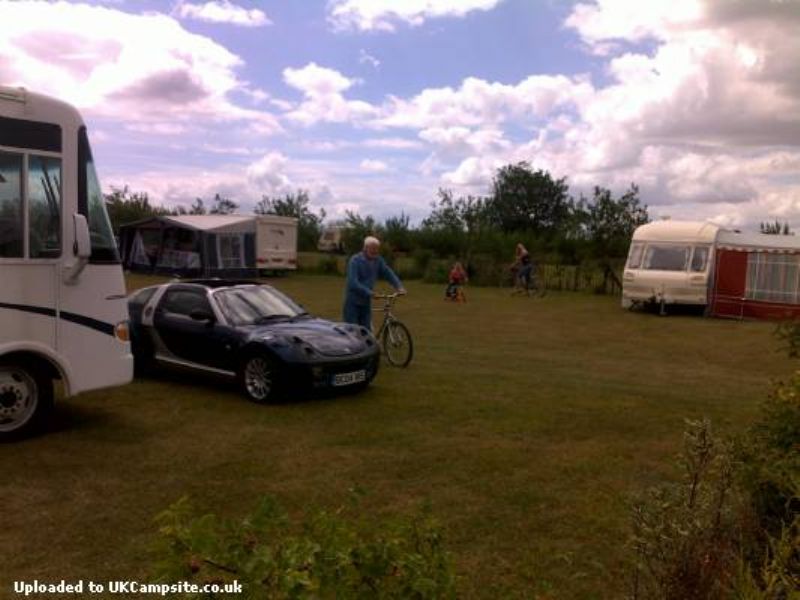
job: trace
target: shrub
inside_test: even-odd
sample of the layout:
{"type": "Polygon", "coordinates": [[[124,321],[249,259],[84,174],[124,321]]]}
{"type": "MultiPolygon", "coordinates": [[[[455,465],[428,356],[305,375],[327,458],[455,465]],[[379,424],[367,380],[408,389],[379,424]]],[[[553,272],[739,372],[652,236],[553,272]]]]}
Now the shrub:
{"type": "Polygon", "coordinates": [[[680,482],[652,490],[634,506],[631,543],[636,557],[632,587],[632,598],[705,599],[726,597],[735,579],[738,566],[738,523],[732,500],[733,470],[729,452],[712,434],[709,421],[687,421],[682,459],[683,475],[680,482]]]}
{"type": "Polygon", "coordinates": [[[326,274],[332,274],[334,275],[339,274],[339,267],[338,260],[336,256],[325,256],[320,259],[317,265],[317,269],[319,273],[326,274]]]}
{"type": "Polygon", "coordinates": [[[445,285],[448,281],[450,268],[450,261],[437,259],[429,261],[422,280],[427,283],[436,283],[445,285]]]}
{"type": "Polygon", "coordinates": [[[373,599],[407,598],[428,599],[454,597],[454,577],[439,527],[426,510],[412,518],[398,518],[378,524],[352,515],[357,507],[339,509],[332,512],[321,510],[309,514],[302,522],[294,523],[274,498],[265,497],[252,514],[240,520],[221,519],[213,515],[197,516],[186,498],[176,502],[157,518],[160,528],[160,539],[156,549],[158,557],[156,576],[165,583],[183,580],[198,584],[240,582],[244,589],[243,598],[356,598],[373,599]]]}
{"type": "Polygon", "coordinates": [[[800,500],[798,492],[800,485],[800,371],[786,383],[779,384],[762,406],[759,419],[737,443],[737,457],[741,464],[739,471],[739,484],[746,491],[752,515],[761,534],[752,541],[747,553],[753,561],[762,562],[768,549],[763,542],[764,536],[779,537],[789,524],[796,523],[800,513],[800,500]]]}
{"type": "Polygon", "coordinates": [[[425,248],[419,248],[413,251],[412,256],[416,267],[420,273],[424,274],[427,269],[428,265],[433,257],[433,251],[425,248]]]}

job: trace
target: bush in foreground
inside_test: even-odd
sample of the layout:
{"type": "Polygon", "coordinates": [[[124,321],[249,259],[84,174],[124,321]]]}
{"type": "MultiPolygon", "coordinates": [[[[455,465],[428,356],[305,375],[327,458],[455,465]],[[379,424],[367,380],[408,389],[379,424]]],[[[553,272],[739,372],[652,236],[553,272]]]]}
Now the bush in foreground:
{"type": "Polygon", "coordinates": [[[197,516],[188,499],[179,500],[157,518],[160,528],[157,577],[164,582],[187,581],[199,584],[237,581],[244,586],[244,598],[349,598],[390,599],[394,598],[433,599],[454,597],[454,575],[438,526],[426,512],[410,518],[378,523],[350,515],[346,508],[330,512],[322,510],[309,514],[300,522],[293,522],[274,498],[265,497],[253,513],[240,520],[223,519],[213,515],[197,516]]]}
{"type": "Polygon", "coordinates": [[[789,382],[779,385],[764,404],[757,422],[736,443],[723,443],[713,435],[708,421],[688,422],[682,459],[683,477],[679,482],[653,490],[634,507],[631,541],[635,556],[631,597],[635,598],[688,599],[711,599],[722,598],[790,600],[800,598],[800,374],[796,374],[789,382]]]}

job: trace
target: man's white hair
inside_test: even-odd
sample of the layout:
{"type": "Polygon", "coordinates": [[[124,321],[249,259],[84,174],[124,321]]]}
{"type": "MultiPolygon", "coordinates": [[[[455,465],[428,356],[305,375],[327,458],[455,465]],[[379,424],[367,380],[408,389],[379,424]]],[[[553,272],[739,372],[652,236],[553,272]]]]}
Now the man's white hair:
{"type": "Polygon", "coordinates": [[[369,246],[379,246],[381,241],[377,238],[373,236],[369,236],[364,239],[363,247],[366,248],[369,246]]]}

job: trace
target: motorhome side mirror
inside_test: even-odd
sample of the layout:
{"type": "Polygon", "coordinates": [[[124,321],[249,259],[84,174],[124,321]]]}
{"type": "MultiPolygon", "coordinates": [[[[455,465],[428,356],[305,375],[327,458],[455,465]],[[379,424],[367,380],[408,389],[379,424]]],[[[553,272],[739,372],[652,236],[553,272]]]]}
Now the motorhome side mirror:
{"type": "Polygon", "coordinates": [[[85,215],[75,214],[73,215],[75,235],[75,241],[73,249],[74,254],[80,259],[88,259],[91,254],[91,239],[88,225],[85,215]]]}
{"type": "Polygon", "coordinates": [[[190,318],[196,321],[204,321],[210,323],[214,323],[215,319],[214,315],[209,310],[201,308],[194,308],[189,314],[190,318]]]}

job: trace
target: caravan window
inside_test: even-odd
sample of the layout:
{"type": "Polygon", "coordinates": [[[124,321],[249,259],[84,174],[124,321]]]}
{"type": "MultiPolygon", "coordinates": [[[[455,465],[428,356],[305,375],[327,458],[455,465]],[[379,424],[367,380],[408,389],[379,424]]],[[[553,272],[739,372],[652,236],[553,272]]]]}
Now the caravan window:
{"type": "Polygon", "coordinates": [[[58,258],[61,254],[61,183],[62,179],[60,159],[51,157],[29,156],[28,177],[29,248],[29,258],[58,258]]]}
{"type": "Polygon", "coordinates": [[[708,260],[709,250],[709,246],[696,246],[693,251],[690,269],[693,272],[705,272],[708,260]]]}
{"type": "Polygon", "coordinates": [[[691,248],[686,246],[663,244],[649,244],[645,250],[642,265],[642,269],[669,271],[684,271],[687,269],[689,256],[691,248]]]}
{"type": "Polygon", "coordinates": [[[798,277],[800,273],[800,257],[796,255],[767,253],[748,253],[746,298],[756,300],[795,304],[800,303],[798,296],[798,277]]]}
{"type": "Polygon", "coordinates": [[[626,268],[633,269],[639,269],[641,265],[642,253],[644,246],[642,243],[632,243],[630,249],[626,268]]]}
{"type": "Polygon", "coordinates": [[[23,258],[23,230],[24,232],[22,189],[23,158],[21,154],[0,152],[0,258],[23,258]]]}

